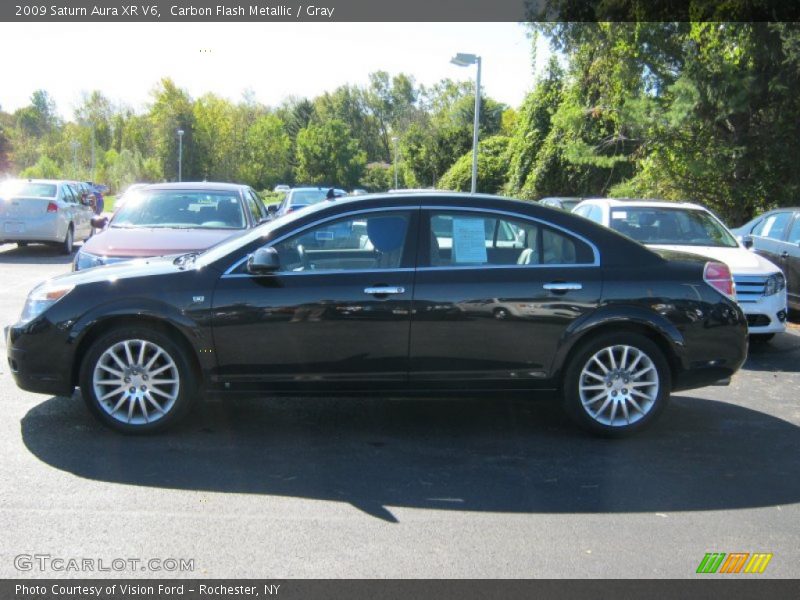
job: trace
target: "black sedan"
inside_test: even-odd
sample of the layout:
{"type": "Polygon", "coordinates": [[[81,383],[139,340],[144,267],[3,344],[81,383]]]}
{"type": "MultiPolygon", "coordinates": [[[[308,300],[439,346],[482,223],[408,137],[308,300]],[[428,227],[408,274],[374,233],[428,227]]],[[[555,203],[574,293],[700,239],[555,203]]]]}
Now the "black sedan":
{"type": "Polygon", "coordinates": [[[733,299],[733,284],[727,266],[688,254],[658,253],[585,219],[532,204],[489,196],[427,193],[369,196],[317,204],[238,235],[205,251],[98,268],[54,278],[31,291],[19,322],[7,330],[8,359],[15,381],[23,390],[68,396],[77,385],[90,411],[109,427],[131,433],[155,431],[178,421],[201,396],[241,394],[418,394],[439,395],[560,390],[566,410],[584,427],[605,435],[621,435],[641,429],[661,414],[672,391],[726,382],[745,360],[747,327],[743,313],[733,299]]]}

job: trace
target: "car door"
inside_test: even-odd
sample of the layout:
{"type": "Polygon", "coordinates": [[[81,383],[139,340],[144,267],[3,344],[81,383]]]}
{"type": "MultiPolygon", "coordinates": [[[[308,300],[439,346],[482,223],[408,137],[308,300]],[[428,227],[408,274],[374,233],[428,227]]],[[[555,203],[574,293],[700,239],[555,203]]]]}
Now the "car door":
{"type": "Polygon", "coordinates": [[[218,366],[217,380],[232,388],[280,391],[283,387],[332,390],[337,386],[343,390],[371,389],[376,386],[401,389],[407,383],[409,331],[419,208],[360,211],[308,225],[269,244],[277,253],[281,265],[275,273],[258,277],[247,273],[246,257],[220,278],[213,299],[213,327],[218,366]]]}
{"type": "Polygon", "coordinates": [[[800,212],[795,212],[785,240],[782,244],[779,267],[781,267],[786,277],[787,283],[787,291],[788,301],[791,306],[796,309],[800,308],[800,212]]]}
{"type": "Polygon", "coordinates": [[[423,211],[420,232],[420,251],[411,324],[410,383],[419,388],[476,390],[481,387],[527,388],[546,386],[558,344],[567,327],[583,313],[596,307],[601,294],[602,281],[598,251],[583,238],[551,224],[522,215],[486,210],[431,207],[423,211]]]}
{"type": "Polygon", "coordinates": [[[777,211],[770,214],[752,230],[751,237],[753,241],[753,249],[758,253],[777,265],[781,262],[782,242],[784,235],[793,215],[792,211],[777,211]]]}

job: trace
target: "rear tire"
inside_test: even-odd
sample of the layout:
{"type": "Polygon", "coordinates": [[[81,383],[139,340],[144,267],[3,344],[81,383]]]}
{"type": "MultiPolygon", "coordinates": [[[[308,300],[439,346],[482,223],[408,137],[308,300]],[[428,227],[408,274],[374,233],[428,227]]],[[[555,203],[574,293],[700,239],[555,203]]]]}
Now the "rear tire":
{"type": "Polygon", "coordinates": [[[671,376],[669,366],[661,349],[647,337],[634,333],[609,333],[588,340],[577,352],[567,366],[563,384],[565,410],[579,426],[593,433],[608,437],[623,437],[644,429],[660,415],[668,403],[671,387],[671,376]]]}
{"type": "Polygon", "coordinates": [[[197,394],[196,377],[190,365],[186,351],[167,335],[151,327],[135,326],[113,329],[94,342],[84,357],[80,372],[80,386],[84,400],[91,413],[103,424],[117,431],[128,434],[145,434],[163,430],[175,424],[188,412],[197,394]]]}
{"type": "Polygon", "coordinates": [[[70,224],[67,231],[65,238],[61,245],[61,250],[63,254],[67,255],[71,255],[73,251],[74,247],[74,230],[72,225],[70,224]]]}

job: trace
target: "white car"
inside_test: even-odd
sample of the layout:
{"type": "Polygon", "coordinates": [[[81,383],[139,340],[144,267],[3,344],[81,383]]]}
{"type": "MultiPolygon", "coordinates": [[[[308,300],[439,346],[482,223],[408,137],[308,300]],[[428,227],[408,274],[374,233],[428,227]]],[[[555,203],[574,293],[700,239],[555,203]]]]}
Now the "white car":
{"type": "Polygon", "coordinates": [[[0,183],[0,244],[14,242],[22,246],[32,243],[48,243],[58,245],[65,254],[72,254],[74,240],[84,240],[90,237],[92,233],[91,219],[95,215],[88,200],[83,200],[69,182],[58,180],[32,179],[25,180],[11,179],[0,183]]]}
{"type": "Polygon", "coordinates": [[[732,273],[736,288],[736,298],[746,315],[751,336],[756,340],[765,341],[784,331],[787,314],[787,297],[785,277],[779,268],[768,260],[744,247],[714,214],[698,204],[660,201],[605,199],[587,199],[573,209],[574,213],[611,228],[651,248],[689,252],[727,263],[732,273]]]}

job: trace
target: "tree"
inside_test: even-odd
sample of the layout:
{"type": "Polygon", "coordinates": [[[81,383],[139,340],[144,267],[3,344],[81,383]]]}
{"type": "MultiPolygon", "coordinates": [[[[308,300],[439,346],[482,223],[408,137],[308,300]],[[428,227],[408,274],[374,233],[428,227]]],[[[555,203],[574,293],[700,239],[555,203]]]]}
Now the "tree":
{"type": "Polygon", "coordinates": [[[155,157],[159,166],[160,176],[170,180],[177,180],[178,152],[178,130],[184,130],[183,143],[182,172],[184,180],[198,179],[201,175],[194,164],[193,132],[194,123],[193,103],[188,93],[177,87],[171,79],[167,78],[161,80],[152,93],[154,101],[149,110],[148,119],[151,128],[152,142],[151,150],[155,157]]]}
{"type": "MultiPolygon", "coordinates": [[[[478,163],[477,192],[495,194],[501,191],[506,181],[508,159],[509,137],[497,135],[488,138],[479,143],[478,163]]],[[[437,185],[439,189],[459,191],[470,191],[472,174],[472,152],[470,151],[459,158],[451,168],[442,176],[437,185]]]]}
{"type": "Polygon", "coordinates": [[[311,123],[298,133],[296,150],[298,163],[295,172],[298,181],[314,184],[336,185],[350,188],[358,184],[366,163],[366,154],[359,148],[357,140],[353,138],[345,123],[335,119],[319,125],[311,123]]]}
{"type": "Polygon", "coordinates": [[[288,181],[291,176],[292,143],[289,135],[282,120],[275,115],[264,115],[257,120],[247,132],[242,159],[238,172],[239,179],[260,190],[273,188],[276,184],[288,181]]]}

